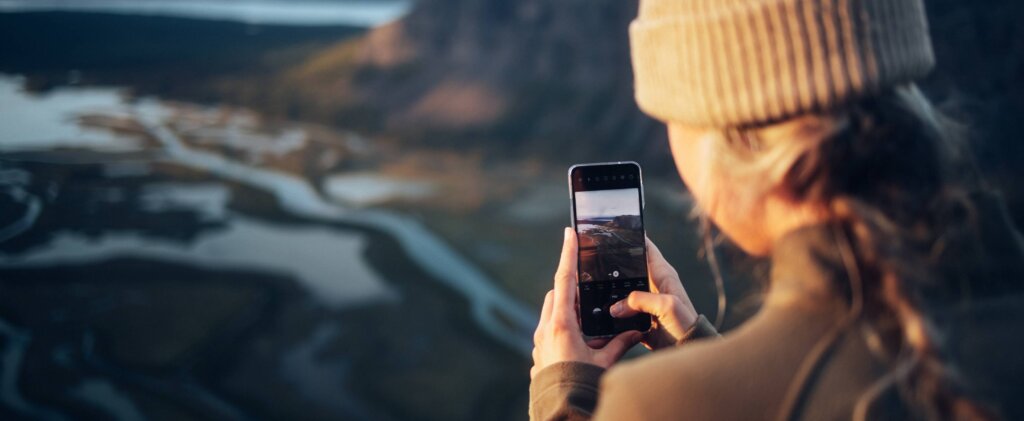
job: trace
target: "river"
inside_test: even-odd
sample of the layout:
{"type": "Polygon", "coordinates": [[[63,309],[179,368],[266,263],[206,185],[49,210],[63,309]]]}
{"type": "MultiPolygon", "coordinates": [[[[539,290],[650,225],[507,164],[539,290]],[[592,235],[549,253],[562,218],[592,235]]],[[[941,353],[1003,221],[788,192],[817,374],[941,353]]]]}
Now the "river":
{"type": "MultiPolygon", "coordinates": [[[[210,109],[181,103],[171,107],[154,98],[128,100],[119,89],[107,88],[62,88],[40,95],[21,90],[22,78],[0,75],[0,184],[11,201],[21,207],[20,215],[0,225],[0,242],[31,230],[49,198],[29,190],[35,173],[3,164],[7,156],[24,152],[44,157],[47,150],[87,150],[85,161],[102,163],[107,179],[151,174],[161,164],[183,167],[211,175],[213,180],[149,183],[129,192],[110,188],[100,200],[121,201],[133,194],[140,210],[162,216],[189,211],[204,225],[215,226],[186,241],[155,236],[139,230],[94,232],[69,230],[53,232],[44,243],[23,251],[0,253],[0,270],[64,267],[131,258],[180,263],[198,267],[228,270],[237,268],[292,277],[325,308],[342,309],[377,303],[403,303],[406,299],[378,269],[366,261],[367,239],[361,232],[339,228],[338,223],[382,233],[399,244],[403,253],[442,288],[454,291],[469,303],[470,317],[491,340],[524,357],[529,353],[536,311],[509,296],[496,282],[417,220],[397,212],[367,207],[351,208],[325,196],[322,190],[303,177],[205,148],[198,148],[180,138],[179,108],[210,109]],[[233,183],[271,195],[289,218],[304,221],[301,227],[247,216],[229,204],[235,199],[226,183],[233,183]],[[84,115],[133,122],[158,145],[147,145],[144,139],[81,124],[84,115]],[[153,158],[105,160],[104,155],[144,153],[153,158]]],[[[15,374],[33,334],[0,319],[0,334],[8,340],[0,359],[5,365],[0,399],[21,415],[49,414],[53,409],[29,404],[18,389],[15,374]]],[[[81,382],[77,390],[84,396],[101,395],[96,404],[107,408],[108,413],[132,414],[137,412],[130,399],[99,378],[81,382]]],[[[304,138],[301,129],[283,130],[278,141],[300,147],[304,138]]],[[[307,342],[314,344],[336,329],[324,324],[307,342]]],[[[309,355],[308,345],[297,345],[289,355],[309,355]]],[[[246,146],[237,139],[225,139],[223,144],[235,148],[246,146]]],[[[293,370],[325,363],[299,364],[286,358],[293,370]]],[[[365,187],[372,174],[358,173],[359,185],[365,187]]],[[[390,181],[380,184],[402,192],[390,181]]],[[[303,368],[306,377],[317,370],[303,368]]],[[[374,413],[363,408],[353,413],[374,413]]],[[[425,195],[421,186],[412,190],[425,195]]],[[[233,413],[234,409],[224,409],[219,413],[233,413]]],[[[345,187],[335,181],[333,189],[345,187]]]]}

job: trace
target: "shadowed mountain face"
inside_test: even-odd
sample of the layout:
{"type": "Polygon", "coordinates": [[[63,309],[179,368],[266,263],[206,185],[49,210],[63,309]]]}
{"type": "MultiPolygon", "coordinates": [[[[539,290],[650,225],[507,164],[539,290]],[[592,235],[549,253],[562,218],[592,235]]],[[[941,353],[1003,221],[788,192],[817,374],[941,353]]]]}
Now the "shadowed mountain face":
{"type": "MultiPolygon", "coordinates": [[[[652,164],[668,165],[662,126],[641,114],[633,101],[627,27],[636,12],[637,0],[506,1],[502,0],[421,0],[403,20],[372,31],[365,39],[360,57],[370,76],[357,80],[355,92],[364,92],[365,100],[382,109],[388,128],[412,134],[435,128],[455,135],[431,137],[435,144],[480,132],[516,145],[510,149],[519,153],[572,151],[573,160],[633,156],[645,158],[652,164]]],[[[936,0],[927,3],[938,67],[922,85],[939,103],[951,103],[955,115],[964,115],[976,135],[981,167],[1011,191],[1020,174],[1015,163],[1024,157],[1024,145],[1018,139],[1024,125],[1024,34],[1018,22],[1024,15],[1024,4],[1014,0],[975,2],[936,0]]],[[[1011,194],[1011,202],[1020,209],[1021,199],[1011,194]]]]}
{"type": "Polygon", "coordinates": [[[360,59],[375,72],[357,83],[368,100],[387,110],[389,128],[407,132],[413,127],[462,132],[470,131],[517,143],[516,151],[531,151],[554,142],[563,147],[569,145],[582,157],[595,158],[638,154],[661,155],[666,151],[663,131],[656,123],[639,112],[633,100],[627,26],[636,13],[636,1],[549,1],[532,0],[512,2],[499,0],[425,0],[418,3],[409,15],[397,23],[379,28],[368,35],[360,59]]]}

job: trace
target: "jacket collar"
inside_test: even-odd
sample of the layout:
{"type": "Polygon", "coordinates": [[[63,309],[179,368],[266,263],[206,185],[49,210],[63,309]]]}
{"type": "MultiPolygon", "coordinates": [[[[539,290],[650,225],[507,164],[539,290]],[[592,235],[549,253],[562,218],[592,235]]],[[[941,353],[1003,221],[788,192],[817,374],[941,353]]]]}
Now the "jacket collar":
{"type": "Polygon", "coordinates": [[[842,310],[846,308],[849,294],[849,278],[846,267],[843,262],[841,243],[847,241],[841,233],[828,224],[820,224],[803,227],[790,232],[775,243],[771,260],[770,286],[765,301],[765,306],[796,306],[808,309],[842,310]]]}

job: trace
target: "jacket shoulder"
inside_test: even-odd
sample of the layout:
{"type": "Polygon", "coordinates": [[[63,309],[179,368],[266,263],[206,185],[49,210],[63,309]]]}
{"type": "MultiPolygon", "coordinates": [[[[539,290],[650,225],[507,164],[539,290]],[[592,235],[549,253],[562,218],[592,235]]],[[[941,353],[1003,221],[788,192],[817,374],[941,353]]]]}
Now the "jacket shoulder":
{"type": "Polygon", "coordinates": [[[636,418],[655,419],[684,417],[694,420],[746,419],[752,414],[775,414],[788,386],[807,352],[831,325],[831,317],[810,318],[806,315],[769,312],[760,315],[720,339],[705,339],[669,350],[658,351],[649,356],[620,364],[607,372],[601,382],[601,397],[595,414],[599,420],[630,416],[636,418]]]}

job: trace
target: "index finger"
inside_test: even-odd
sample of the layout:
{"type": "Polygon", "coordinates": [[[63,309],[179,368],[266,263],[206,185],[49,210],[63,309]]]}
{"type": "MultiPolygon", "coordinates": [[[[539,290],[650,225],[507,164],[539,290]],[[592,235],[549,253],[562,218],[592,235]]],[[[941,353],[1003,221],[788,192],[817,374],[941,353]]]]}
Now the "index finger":
{"type": "Polygon", "coordinates": [[[647,247],[649,276],[652,281],[652,292],[668,293],[678,295],[681,285],[674,285],[680,282],[678,274],[672,266],[666,260],[658,247],[650,239],[645,237],[647,247]]]}
{"type": "Polygon", "coordinates": [[[575,232],[570,228],[565,228],[563,247],[559,266],[554,279],[554,312],[553,316],[575,323],[576,315],[576,310],[575,306],[576,298],[575,282],[577,274],[577,240],[575,232]]]}

